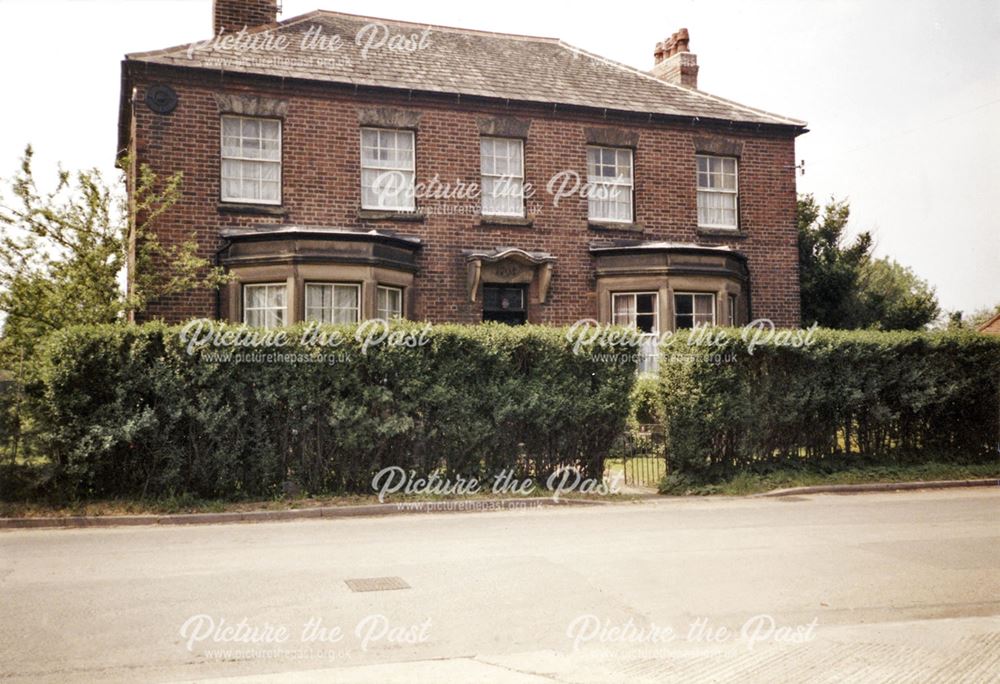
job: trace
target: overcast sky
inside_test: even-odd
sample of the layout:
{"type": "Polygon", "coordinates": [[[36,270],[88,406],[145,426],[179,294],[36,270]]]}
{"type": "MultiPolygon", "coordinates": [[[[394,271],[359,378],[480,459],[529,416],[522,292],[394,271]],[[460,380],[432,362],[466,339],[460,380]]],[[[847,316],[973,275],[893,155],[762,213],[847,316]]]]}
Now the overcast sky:
{"type": "MultiPolygon", "coordinates": [[[[995,205],[1000,191],[1000,8],[998,0],[822,1],[772,0],[613,2],[598,14],[599,3],[568,5],[535,0],[473,3],[337,0],[282,0],[284,19],[319,8],[419,22],[558,37],[574,45],[642,69],[651,68],[654,44],[686,26],[700,66],[699,85],[703,90],[767,110],[808,121],[810,132],[798,139],[797,157],[805,160],[806,174],[799,177],[799,191],[851,199],[853,230],[871,230],[876,236],[877,254],[892,256],[935,285],[944,308],[970,310],[1000,302],[1000,216],[995,205]]],[[[115,150],[120,59],[127,52],[156,49],[211,36],[211,0],[0,0],[0,58],[3,95],[0,176],[10,176],[27,141],[35,145],[38,172],[51,173],[59,160],[68,168],[97,166],[111,175],[115,150]]]]}

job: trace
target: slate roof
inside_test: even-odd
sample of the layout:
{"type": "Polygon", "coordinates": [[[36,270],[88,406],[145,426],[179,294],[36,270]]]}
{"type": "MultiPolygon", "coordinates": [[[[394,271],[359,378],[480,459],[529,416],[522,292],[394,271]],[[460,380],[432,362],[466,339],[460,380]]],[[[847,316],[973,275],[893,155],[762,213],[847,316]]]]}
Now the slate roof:
{"type": "Polygon", "coordinates": [[[577,106],[628,112],[804,128],[804,122],[748,107],[693,89],[667,83],[637,69],[601,57],[552,38],[523,36],[409,23],[320,10],[250,30],[247,34],[262,39],[285,35],[288,44],[284,50],[220,51],[213,45],[191,51],[189,45],[126,55],[126,61],[321,81],[334,83],[464,95],[536,103],[577,106]],[[425,48],[408,53],[376,48],[365,53],[354,39],[362,28],[374,22],[386,25],[392,34],[414,35],[430,28],[425,48]],[[343,43],[335,52],[303,48],[303,39],[311,29],[328,38],[339,35],[343,43]]]}

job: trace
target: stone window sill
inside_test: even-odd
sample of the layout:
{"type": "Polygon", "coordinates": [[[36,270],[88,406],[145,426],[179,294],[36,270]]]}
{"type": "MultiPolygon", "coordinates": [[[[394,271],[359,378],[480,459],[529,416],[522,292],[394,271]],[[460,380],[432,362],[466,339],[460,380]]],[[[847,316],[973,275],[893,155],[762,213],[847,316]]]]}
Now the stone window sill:
{"type": "Polygon", "coordinates": [[[276,205],[226,202],[221,202],[217,205],[219,213],[236,214],[264,215],[269,216],[287,216],[288,210],[284,206],[276,205]]]}
{"type": "Polygon", "coordinates": [[[704,236],[744,239],[748,237],[747,233],[744,230],[734,229],[697,227],[697,234],[704,236]]]}
{"type": "Polygon", "coordinates": [[[644,226],[639,224],[629,223],[602,222],[598,221],[588,221],[588,227],[593,230],[604,231],[622,231],[640,233],[644,232],[644,226]]]}
{"type": "Polygon", "coordinates": [[[510,227],[529,227],[533,226],[533,220],[525,217],[489,216],[480,216],[480,225],[485,226],[510,227]]]}
{"type": "Polygon", "coordinates": [[[421,222],[425,220],[425,214],[418,211],[403,211],[381,210],[359,209],[357,214],[358,220],[382,221],[421,222]]]}

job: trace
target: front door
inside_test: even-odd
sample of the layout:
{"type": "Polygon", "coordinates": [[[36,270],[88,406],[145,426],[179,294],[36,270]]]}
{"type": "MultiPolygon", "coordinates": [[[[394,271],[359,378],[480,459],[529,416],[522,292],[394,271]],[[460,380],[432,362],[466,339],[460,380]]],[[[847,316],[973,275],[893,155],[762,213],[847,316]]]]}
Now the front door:
{"type": "Polygon", "coordinates": [[[511,325],[525,324],[527,320],[526,301],[526,286],[496,285],[489,285],[483,284],[483,321],[495,321],[511,325]]]}

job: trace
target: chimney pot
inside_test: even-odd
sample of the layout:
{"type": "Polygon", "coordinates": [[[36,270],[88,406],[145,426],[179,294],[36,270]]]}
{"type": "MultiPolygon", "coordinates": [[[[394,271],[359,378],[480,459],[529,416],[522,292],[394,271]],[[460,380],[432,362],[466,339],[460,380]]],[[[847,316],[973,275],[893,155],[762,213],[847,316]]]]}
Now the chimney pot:
{"type": "Polygon", "coordinates": [[[692,88],[697,88],[697,80],[698,68],[696,55],[689,51],[690,34],[687,28],[681,28],[664,41],[656,44],[654,52],[654,67],[650,73],[655,77],[664,81],[692,88]]]}

